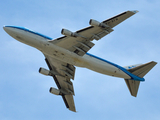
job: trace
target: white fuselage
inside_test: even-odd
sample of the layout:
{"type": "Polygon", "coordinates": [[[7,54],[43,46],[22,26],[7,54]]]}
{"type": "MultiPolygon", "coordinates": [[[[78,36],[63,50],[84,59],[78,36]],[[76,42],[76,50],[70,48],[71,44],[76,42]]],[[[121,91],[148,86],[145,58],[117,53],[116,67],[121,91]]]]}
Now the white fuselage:
{"type": "Polygon", "coordinates": [[[25,28],[20,29],[15,27],[4,27],[4,30],[11,36],[17,40],[21,42],[36,48],[42,52],[43,53],[49,56],[64,62],[80,67],[84,67],[97,72],[107,75],[123,78],[127,79],[131,79],[130,75],[127,74],[122,67],[119,66],[110,62],[97,57],[92,55],[88,53],[83,56],[80,56],[63,48],[56,45],[51,42],[49,42],[49,39],[40,34],[29,30],[25,28]]]}

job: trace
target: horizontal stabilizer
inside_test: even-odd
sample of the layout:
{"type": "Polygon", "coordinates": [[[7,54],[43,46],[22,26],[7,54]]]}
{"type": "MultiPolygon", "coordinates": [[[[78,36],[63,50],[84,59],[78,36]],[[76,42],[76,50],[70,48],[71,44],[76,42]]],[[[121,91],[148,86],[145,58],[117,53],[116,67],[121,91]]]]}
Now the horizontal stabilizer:
{"type": "Polygon", "coordinates": [[[128,71],[137,76],[142,78],[154,67],[157,63],[158,62],[151,61],[151,62],[138,66],[128,70],[128,71]]]}
{"type": "Polygon", "coordinates": [[[137,96],[138,90],[140,83],[140,81],[130,80],[125,79],[125,81],[129,90],[131,95],[135,97],[137,96]]]}
{"type": "MultiPolygon", "coordinates": [[[[137,76],[142,78],[154,67],[157,63],[153,61],[142,65],[140,65],[139,66],[129,69],[128,70],[128,71],[137,76]]],[[[132,96],[136,97],[138,92],[139,84],[140,86],[140,81],[131,80],[125,79],[125,81],[130,92],[132,96]]]]}

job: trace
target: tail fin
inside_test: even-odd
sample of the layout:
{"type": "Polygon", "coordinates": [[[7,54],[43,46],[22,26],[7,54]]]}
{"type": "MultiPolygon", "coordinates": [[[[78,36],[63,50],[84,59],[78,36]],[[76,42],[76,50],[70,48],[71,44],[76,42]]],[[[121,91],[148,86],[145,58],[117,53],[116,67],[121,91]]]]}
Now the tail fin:
{"type": "MultiPolygon", "coordinates": [[[[142,78],[154,67],[157,63],[153,61],[145,64],[143,64],[142,65],[129,69],[128,70],[128,71],[137,76],[142,78]]],[[[140,86],[140,81],[131,80],[125,79],[125,81],[132,96],[136,97],[138,92],[139,84],[140,86]]]]}

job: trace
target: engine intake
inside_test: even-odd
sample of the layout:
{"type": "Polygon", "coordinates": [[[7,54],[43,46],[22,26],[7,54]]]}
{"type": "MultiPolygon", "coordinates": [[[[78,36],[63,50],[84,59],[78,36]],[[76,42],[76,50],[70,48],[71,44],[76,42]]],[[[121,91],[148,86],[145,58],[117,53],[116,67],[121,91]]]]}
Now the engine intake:
{"type": "Polygon", "coordinates": [[[51,93],[55,95],[61,95],[61,94],[60,90],[59,90],[55,88],[51,87],[49,91],[51,93]]]}
{"type": "Polygon", "coordinates": [[[44,68],[40,67],[39,69],[39,73],[44,74],[42,75],[52,76],[52,72],[44,68]]]}
{"type": "Polygon", "coordinates": [[[44,68],[40,67],[39,72],[40,73],[47,76],[52,76],[56,75],[63,76],[60,74],[56,71],[51,70],[51,71],[44,68]]]}
{"type": "Polygon", "coordinates": [[[90,19],[89,23],[90,25],[104,28],[109,28],[109,26],[104,23],[97,21],[93,19],[90,19]]]}
{"type": "Polygon", "coordinates": [[[39,73],[40,73],[47,76],[51,75],[50,71],[46,69],[42,68],[39,69],[39,73]]]}
{"type": "Polygon", "coordinates": [[[78,37],[79,36],[78,33],[72,32],[71,31],[66,29],[62,29],[61,34],[68,36],[74,37],[78,37]]]}

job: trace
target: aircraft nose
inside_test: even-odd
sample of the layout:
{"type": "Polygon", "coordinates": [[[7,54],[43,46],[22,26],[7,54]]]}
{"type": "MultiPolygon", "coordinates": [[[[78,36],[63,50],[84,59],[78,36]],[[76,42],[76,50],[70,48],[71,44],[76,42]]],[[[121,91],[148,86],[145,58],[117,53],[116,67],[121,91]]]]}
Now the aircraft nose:
{"type": "Polygon", "coordinates": [[[12,28],[7,26],[4,26],[3,29],[8,33],[10,33],[12,30],[12,28]]]}
{"type": "Polygon", "coordinates": [[[5,27],[4,25],[3,28],[6,32],[7,29],[6,25],[5,27]]]}
{"type": "Polygon", "coordinates": [[[15,26],[4,26],[3,28],[5,32],[9,34],[9,35],[13,37],[19,32],[13,27],[15,26]]]}
{"type": "Polygon", "coordinates": [[[12,37],[16,39],[16,37],[18,33],[18,31],[12,26],[4,26],[3,28],[5,32],[11,36],[12,37]]]}

